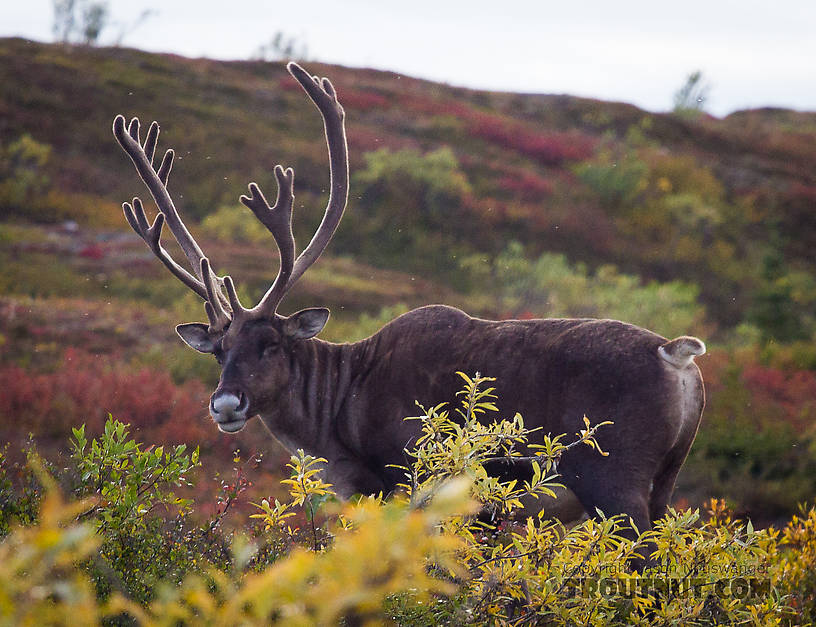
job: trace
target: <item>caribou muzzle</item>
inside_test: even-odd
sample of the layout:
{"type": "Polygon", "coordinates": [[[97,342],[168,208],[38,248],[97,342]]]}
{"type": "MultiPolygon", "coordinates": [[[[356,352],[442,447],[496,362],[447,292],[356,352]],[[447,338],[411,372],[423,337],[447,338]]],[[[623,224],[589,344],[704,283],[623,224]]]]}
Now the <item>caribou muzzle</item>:
{"type": "Polygon", "coordinates": [[[220,431],[228,433],[233,433],[242,429],[247,424],[249,403],[247,395],[240,391],[236,392],[217,391],[211,396],[209,409],[211,416],[216,423],[220,431]]]}

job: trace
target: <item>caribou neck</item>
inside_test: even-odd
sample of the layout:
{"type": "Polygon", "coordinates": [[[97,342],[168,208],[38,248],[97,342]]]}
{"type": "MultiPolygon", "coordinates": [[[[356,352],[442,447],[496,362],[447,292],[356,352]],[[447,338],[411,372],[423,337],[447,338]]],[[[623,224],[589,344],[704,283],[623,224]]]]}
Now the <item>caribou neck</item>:
{"type": "Polygon", "coordinates": [[[284,391],[272,408],[260,414],[260,418],[275,438],[290,452],[300,449],[317,456],[333,455],[337,437],[339,416],[359,374],[366,370],[373,354],[376,341],[372,338],[349,344],[337,344],[315,338],[299,342],[290,355],[290,380],[284,391]]]}

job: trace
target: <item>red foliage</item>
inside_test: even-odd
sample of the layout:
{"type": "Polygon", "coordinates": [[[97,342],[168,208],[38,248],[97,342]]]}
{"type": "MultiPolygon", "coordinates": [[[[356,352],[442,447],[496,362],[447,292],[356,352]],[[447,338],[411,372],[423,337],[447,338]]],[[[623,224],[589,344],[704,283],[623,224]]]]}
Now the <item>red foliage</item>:
{"type": "Polygon", "coordinates": [[[545,133],[534,130],[525,125],[510,121],[495,115],[480,113],[472,113],[470,121],[470,131],[473,135],[525,155],[546,166],[558,166],[568,161],[580,161],[588,158],[594,153],[595,139],[579,133],[552,132],[545,133]]]}
{"type": "Polygon", "coordinates": [[[200,382],[190,382],[182,386],[174,384],[167,373],[128,368],[107,358],[98,357],[69,348],[65,353],[62,368],[50,373],[33,373],[15,365],[0,367],[0,429],[7,437],[11,433],[31,433],[41,437],[58,436],[63,439],[72,427],[85,423],[90,434],[100,432],[109,413],[141,432],[140,438],[151,442],[205,444],[215,441],[217,432],[208,421],[206,404],[209,395],[200,382]]]}
{"type": "Polygon", "coordinates": [[[105,251],[100,245],[96,244],[90,244],[85,247],[79,251],[78,256],[94,260],[99,260],[105,257],[105,251]]]}
{"type": "Polygon", "coordinates": [[[449,115],[458,117],[461,119],[469,119],[478,113],[462,102],[429,98],[418,94],[407,94],[400,97],[399,103],[402,110],[423,115],[449,115]]]}
{"type": "Polygon", "coordinates": [[[530,126],[509,120],[501,116],[476,110],[465,103],[407,94],[400,99],[400,106],[405,110],[423,115],[453,115],[466,124],[471,134],[501,146],[521,153],[545,165],[556,166],[568,161],[580,161],[588,158],[593,154],[596,142],[592,137],[576,132],[541,132],[530,126]]]}
{"type": "Polygon", "coordinates": [[[551,182],[535,173],[527,170],[518,170],[512,174],[508,174],[499,180],[499,184],[502,188],[516,193],[523,199],[529,201],[536,201],[552,194],[553,190],[553,186],[551,182]]]}
{"type": "Polygon", "coordinates": [[[368,111],[374,109],[383,109],[390,106],[390,101],[385,97],[379,94],[373,92],[353,89],[343,89],[338,98],[345,109],[355,109],[359,111],[368,111]]]}
{"type": "Polygon", "coordinates": [[[706,387],[707,407],[704,416],[704,423],[735,418],[741,415],[748,418],[758,429],[783,423],[790,425],[800,434],[811,430],[816,422],[816,372],[809,370],[783,369],[770,367],[760,364],[758,351],[742,350],[736,353],[714,348],[699,361],[706,387]]]}
{"type": "Polygon", "coordinates": [[[752,403],[759,412],[772,415],[789,423],[796,428],[802,430],[813,425],[816,415],[816,372],[805,370],[787,372],[758,365],[749,365],[743,370],[741,378],[753,398],[752,403]]]}
{"type": "Polygon", "coordinates": [[[302,89],[298,82],[287,73],[279,79],[278,84],[279,88],[285,91],[301,91],[302,89]]]}
{"type": "MultiPolygon", "coordinates": [[[[432,98],[422,94],[404,93],[399,96],[399,106],[401,110],[421,116],[434,115],[447,115],[456,117],[464,123],[472,135],[525,155],[546,166],[558,166],[569,161],[579,161],[589,158],[594,152],[596,139],[578,132],[543,132],[528,124],[523,124],[498,115],[480,111],[463,102],[442,98],[432,98]]],[[[390,106],[390,101],[382,95],[365,90],[345,89],[338,96],[345,107],[363,111],[390,106]]],[[[288,91],[299,87],[289,76],[280,80],[280,87],[288,91]]]]}

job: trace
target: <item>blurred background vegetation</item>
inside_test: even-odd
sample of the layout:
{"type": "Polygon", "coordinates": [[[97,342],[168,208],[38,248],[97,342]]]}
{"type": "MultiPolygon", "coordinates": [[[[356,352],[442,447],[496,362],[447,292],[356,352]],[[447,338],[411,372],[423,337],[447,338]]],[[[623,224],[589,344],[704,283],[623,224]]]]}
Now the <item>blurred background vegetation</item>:
{"type": "MultiPolygon", "coordinates": [[[[676,503],[698,505],[710,496],[727,497],[738,512],[764,524],[784,519],[816,494],[816,218],[816,114],[774,109],[740,111],[720,120],[704,113],[705,84],[693,75],[676,97],[675,112],[655,115],[630,105],[570,97],[472,91],[374,71],[314,64],[308,69],[331,78],[346,109],[352,176],[350,207],[327,253],[283,303],[286,314],[304,306],[330,306],[333,315],[323,337],[337,341],[359,340],[411,307],[441,301],[485,318],[585,316],[621,318],[669,336],[690,333],[705,338],[711,352],[699,361],[707,382],[708,405],[699,437],[678,483],[676,503]]],[[[149,442],[200,444],[206,473],[229,467],[231,448],[267,453],[255,476],[257,496],[277,479],[283,454],[256,423],[234,438],[218,433],[207,418],[206,399],[218,373],[215,362],[183,347],[173,334],[175,323],[203,319],[201,304],[160,266],[123,220],[119,203],[146,192],[111,135],[111,121],[117,112],[163,123],[160,145],[178,151],[170,186],[180,210],[219,271],[232,273],[248,296],[259,297],[275,274],[277,259],[271,238],[237,199],[252,179],[274,196],[274,164],[296,169],[295,235],[302,246],[310,238],[326,204],[328,173],[320,119],[280,62],[266,62],[275,41],[253,61],[223,62],[113,48],[55,45],[6,38],[0,41],[0,441],[21,442],[32,432],[46,451],[80,423],[96,434],[110,410],[149,442]]]]}

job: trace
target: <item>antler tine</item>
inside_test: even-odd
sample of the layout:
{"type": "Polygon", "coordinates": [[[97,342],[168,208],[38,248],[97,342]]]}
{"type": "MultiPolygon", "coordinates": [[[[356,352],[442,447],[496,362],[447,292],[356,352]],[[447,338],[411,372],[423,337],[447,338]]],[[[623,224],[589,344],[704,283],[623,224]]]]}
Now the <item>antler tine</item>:
{"type": "Polygon", "coordinates": [[[271,233],[278,247],[280,256],[280,265],[276,279],[258,304],[251,311],[255,314],[267,317],[272,317],[287,290],[294,265],[295,243],[292,231],[292,216],[294,197],[293,189],[294,175],[292,168],[284,170],[282,166],[278,165],[273,169],[277,182],[277,197],[274,207],[270,207],[259,187],[254,182],[249,185],[250,196],[241,195],[240,201],[252,211],[271,233]]]}
{"type": "Polygon", "coordinates": [[[320,111],[323,120],[329,155],[330,177],[330,193],[328,202],[322,221],[309,244],[298,257],[288,281],[288,287],[292,286],[300,277],[320,256],[333,235],[341,219],[347,203],[349,184],[349,173],[347,147],[344,125],[344,109],[338,102],[336,92],[329,80],[311,76],[295,62],[290,62],[287,66],[288,71],[303,88],[320,111]]]}
{"type": "MultiPolygon", "coordinates": [[[[130,157],[143,181],[147,186],[166,222],[190,263],[195,273],[199,272],[201,260],[204,254],[182,221],[167,190],[167,182],[174,158],[174,152],[170,150],[166,151],[158,171],[154,170],[152,163],[159,131],[158,123],[151,124],[144,146],[139,142],[139,118],[133,118],[126,130],[124,116],[117,115],[113,123],[113,132],[120,145],[130,157]]],[[[198,283],[203,290],[203,277],[198,277],[198,283]]],[[[221,294],[220,298],[224,303],[224,298],[221,294]]]]}
{"type": "Polygon", "coordinates": [[[159,213],[151,226],[148,221],[142,204],[139,198],[134,198],[132,206],[126,202],[122,205],[126,219],[135,232],[145,241],[150,249],[169,270],[175,276],[202,298],[207,299],[207,292],[204,285],[195,277],[174,261],[161,244],[161,234],[165,219],[164,214],[159,213]]]}
{"type": "MultiPolygon", "coordinates": [[[[159,126],[157,122],[153,121],[150,126],[148,132],[143,148],[149,162],[152,165],[155,153],[159,131],[159,126]]],[[[166,178],[162,181],[166,184],[166,178]]]]}
{"type": "MultiPolygon", "coordinates": [[[[174,159],[174,152],[171,148],[165,152],[158,170],[154,170],[153,163],[160,128],[156,121],[151,123],[143,146],[140,142],[139,136],[140,124],[138,118],[134,117],[126,129],[124,116],[117,115],[113,123],[113,132],[118,142],[132,160],[139,174],[151,193],[160,212],[153,225],[149,227],[141,202],[134,199],[135,212],[125,202],[125,215],[131,225],[170,271],[186,285],[203,298],[208,299],[203,272],[197,278],[175,262],[160,244],[161,229],[165,221],[195,272],[200,273],[204,254],[182,221],[167,190],[167,183],[174,159]]],[[[219,286],[214,292],[217,302],[213,305],[216,311],[225,309],[226,299],[220,288],[222,281],[210,268],[211,276],[207,278],[219,286]]]]}
{"type": "MultiPolygon", "coordinates": [[[[220,291],[217,290],[214,282],[215,276],[211,269],[210,263],[207,257],[202,257],[200,270],[203,277],[205,277],[204,284],[206,290],[205,295],[205,310],[207,314],[209,322],[209,332],[215,332],[222,331],[232,320],[231,316],[225,308],[220,295],[220,291]]],[[[233,311],[234,316],[237,312],[233,311]]]]}
{"type": "Polygon", "coordinates": [[[241,304],[231,277],[227,275],[224,278],[224,283],[232,311],[233,322],[237,317],[242,317],[249,313],[249,310],[245,309],[241,304]]]}

